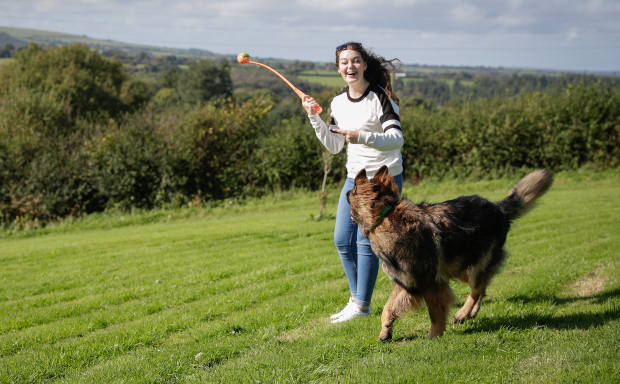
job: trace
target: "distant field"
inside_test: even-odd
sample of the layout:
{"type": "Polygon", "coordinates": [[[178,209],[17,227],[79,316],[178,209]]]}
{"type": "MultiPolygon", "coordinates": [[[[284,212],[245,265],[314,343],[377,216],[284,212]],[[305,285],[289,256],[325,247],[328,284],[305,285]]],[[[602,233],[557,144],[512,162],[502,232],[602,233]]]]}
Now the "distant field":
{"type": "MultiPolygon", "coordinates": [[[[455,81],[456,80],[450,79],[437,78],[421,77],[402,77],[399,79],[402,79],[404,83],[411,82],[420,82],[429,80],[433,80],[446,83],[448,86],[452,87],[455,81]]],[[[466,86],[471,86],[473,85],[473,81],[469,80],[461,80],[461,85],[466,86]]]]}
{"type": "Polygon", "coordinates": [[[0,58],[0,66],[2,66],[4,64],[10,63],[13,59],[11,58],[0,58]]]}
{"type": "Polygon", "coordinates": [[[511,68],[476,67],[460,67],[438,66],[403,65],[401,70],[411,74],[429,75],[434,74],[453,74],[461,72],[466,72],[470,74],[484,74],[486,75],[491,74],[508,75],[517,74],[521,75],[528,74],[539,75],[543,74],[548,75],[556,75],[558,76],[562,73],[558,71],[548,71],[527,69],[511,68]]]}
{"type": "MultiPolygon", "coordinates": [[[[376,341],[380,328],[380,313],[393,285],[381,271],[372,303],[372,316],[333,326],[327,318],[343,306],[349,290],[332,239],[334,220],[312,221],[309,216],[318,210],[317,193],[286,193],[240,205],[227,203],[216,209],[187,209],[128,214],[91,215],[72,223],[67,221],[34,234],[0,239],[0,383],[88,382],[279,383],[289,382],[328,383],[427,382],[617,382],[620,375],[620,194],[620,175],[616,172],[586,174],[574,173],[559,175],[551,191],[542,198],[538,207],[515,224],[506,243],[511,257],[490,287],[478,317],[463,325],[449,325],[444,338],[428,341],[429,317],[424,309],[396,322],[393,342],[385,344],[376,341]]],[[[492,199],[502,199],[516,179],[483,182],[427,184],[405,187],[405,193],[416,202],[424,198],[434,202],[474,192],[492,199]]],[[[468,292],[465,285],[453,283],[460,306],[468,292]]],[[[331,188],[328,213],[335,213],[337,190],[331,188]]]]}
{"type": "MultiPolygon", "coordinates": [[[[334,74],[322,72],[302,72],[297,76],[300,78],[309,81],[332,87],[342,87],[346,86],[346,83],[339,74],[335,73],[334,74]]],[[[418,77],[411,76],[407,77],[401,77],[404,83],[411,82],[416,82],[425,81],[430,79],[447,83],[450,87],[454,84],[455,80],[438,77],[439,78],[431,77],[418,77]]],[[[461,80],[461,84],[465,86],[470,86],[473,84],[473,80],[461,80]]],[[[426,72],[430,74],[431,72],[426,72]]]]}
{"type": "Polygon", "coordinates": [[[326,86],[333,87],[342,87],[346,86],[346,82],[342,79],[341,75],[337,73],[317,72],[302,72],[297,76],[300,78],[312,82],[318,83],[326,86]]]}

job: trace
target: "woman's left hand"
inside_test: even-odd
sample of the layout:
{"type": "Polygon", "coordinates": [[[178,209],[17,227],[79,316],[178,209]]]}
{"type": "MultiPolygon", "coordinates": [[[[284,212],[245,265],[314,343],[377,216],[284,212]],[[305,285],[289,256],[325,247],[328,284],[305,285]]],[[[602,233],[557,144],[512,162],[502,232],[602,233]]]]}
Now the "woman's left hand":
{"type": "Polygon", "coordinates": [[[335,132],[339,133],[343,135],[346,141],[352,144],[357,144],[359,139],[359,131],[357,130],[347,130],[333,129],[333,132],[335,132]]]}

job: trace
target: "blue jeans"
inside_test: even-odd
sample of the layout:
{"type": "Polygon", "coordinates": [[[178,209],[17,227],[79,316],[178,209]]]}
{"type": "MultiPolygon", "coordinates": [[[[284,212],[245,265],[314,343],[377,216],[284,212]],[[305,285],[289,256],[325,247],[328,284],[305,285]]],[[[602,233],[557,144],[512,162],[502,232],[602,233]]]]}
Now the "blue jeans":
{"type": "MultiPolygon", "coordinates": [[[[348,281],[352,298],[354,298],[355,303],[361,306],[369,306],[377,277],[379,266],[379,260],[372,251],[369,240],[364,237],[356,224],[353,224],[350,213],[350,207],[345,194],[354,187],[354,180],[351,178],[347,178],[341,193],[337,209],[336,222],[334,234],[334,241],[340,256],[341,262],[344,268],[348,281]]],[[[393,178],[399,188],[399,195],[402,191],[402,183],[403,185],[402,173],[393,178]]]]}

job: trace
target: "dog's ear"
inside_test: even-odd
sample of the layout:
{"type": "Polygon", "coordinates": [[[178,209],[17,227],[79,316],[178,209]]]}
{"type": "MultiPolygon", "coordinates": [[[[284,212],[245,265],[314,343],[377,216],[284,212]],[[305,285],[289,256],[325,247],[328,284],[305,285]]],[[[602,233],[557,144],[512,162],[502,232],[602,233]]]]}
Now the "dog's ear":
{"type": "Polygon", "coordinates": [[[377,172],[373,178],[373,182],[374,181],[379,184],[390,186],[392,183],[393,178],[389,173],[387,166],[383,165],[377,172]]]}
{"type": "Polygon", "coordinates": [[[361,169],[363,170],[359,171],[354,181],[354,185],[358,185],[363,183],[367,181],[368,180],[367,177],[366,171],[365,169],[361,169]]]}
{"type": "Polygon", "coordinates": [[[382,165],[378,171],[377,171],[375,175],[378,176],[383,177],[383,176],[388,174],[389,173],[388,168],[386,165],[382,165]]]}

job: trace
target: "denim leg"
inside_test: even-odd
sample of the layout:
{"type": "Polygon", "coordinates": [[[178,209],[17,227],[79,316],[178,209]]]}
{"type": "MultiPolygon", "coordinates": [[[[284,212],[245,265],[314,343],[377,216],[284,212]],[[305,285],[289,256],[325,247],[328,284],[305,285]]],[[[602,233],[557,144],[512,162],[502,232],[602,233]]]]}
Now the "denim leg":
{"type": "MultiPolygon", "coordinates": [[[[370,245],[370,241],[363,236],[361,231],[356,227],[357,255],[357,293],[354,297],[355,303],[361,306],[369,306],[378,274],[379,264],[379,260],[373,252],[370,245]]],[[[402,192],[402,182],[403,184],[402,173],[393,178],[399,188],[399,196],[402,192]]]]}
{"type": "Polygon", "coordinates": [[[336,223],[334,233],[334,241],[340,257],[350,287],[351,297],[355,298],[357,294],[357,278],[358,274],[357,265],[357,235],[358,229],[356,225],[352,222],[350,212],[350,206],[346,197],[346,193],[353,188],[353,179],[347,178],[341,193],[339,200],[336,217],[336,223]]]}

